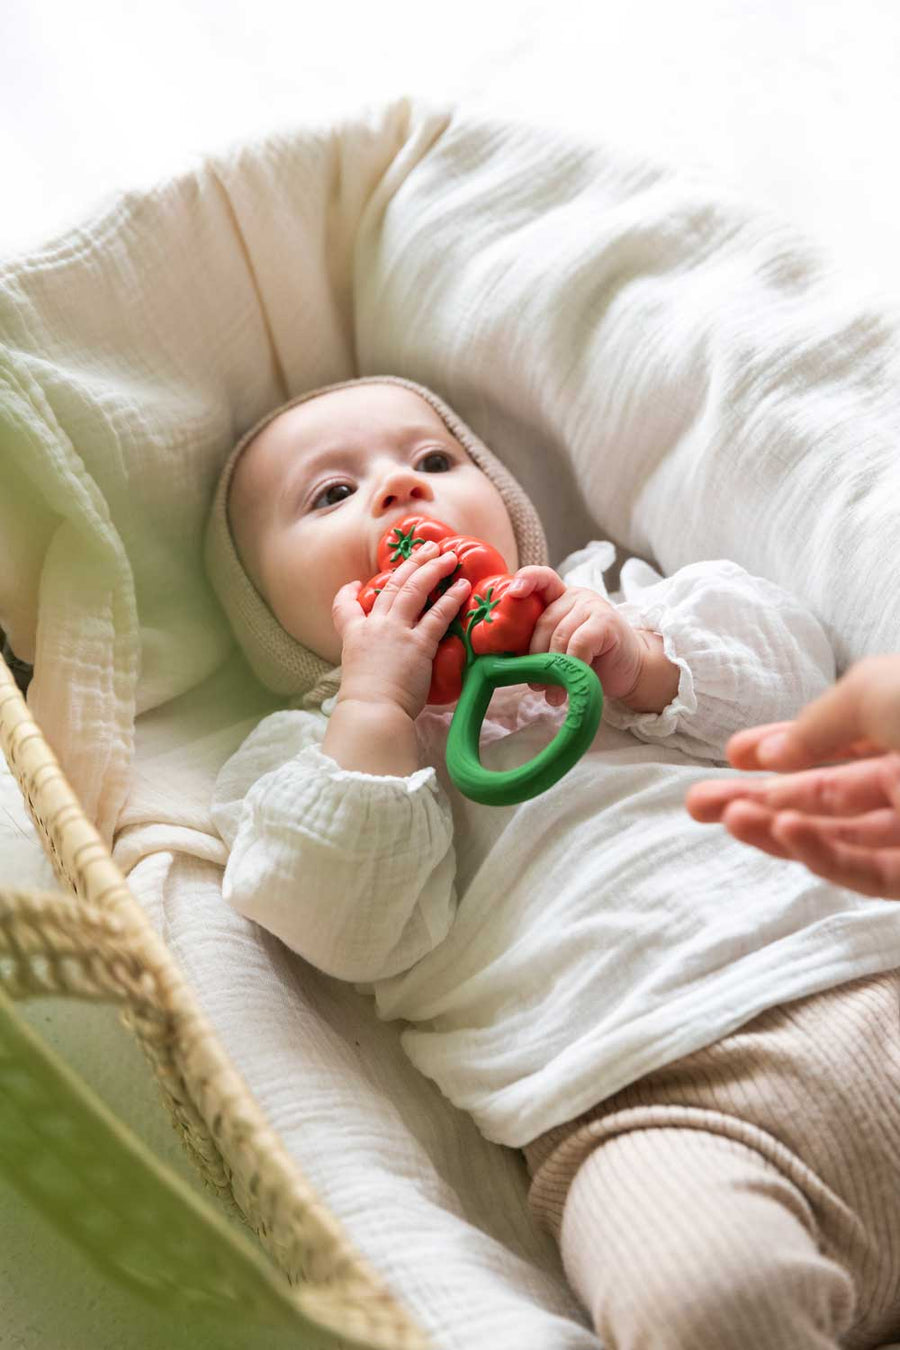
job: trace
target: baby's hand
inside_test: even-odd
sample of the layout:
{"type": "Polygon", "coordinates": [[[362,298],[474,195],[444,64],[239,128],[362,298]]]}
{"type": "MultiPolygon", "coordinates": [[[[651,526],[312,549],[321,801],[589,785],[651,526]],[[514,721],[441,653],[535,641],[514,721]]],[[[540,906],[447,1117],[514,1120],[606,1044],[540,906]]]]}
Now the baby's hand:
{"type": "MultiPolygon", "coordinates": [[[[538,592],[547,605],[534,628],[529,653],[559,652],[575,656],[590,665],[600,680],[606,697],[625,698],[635,689],[642,672],[647,649],[637,633],[612,604],[592,590],[567,586],[552,568],[528,565],[518,572],[509,592],[517,596],[538,592]]],[[[565,690],[555,685],[530,684],[531,689],[544,692],[548,702],[555,707],[566,699],[565,690]]]]}
{"type": "Polygon", "coordinates": [[[406,561],[390,572],[367,614],[357,599],[364,582],[355,580],[340,588],[334,599],[332,613],[335,628],[342,641],[342,675],[339,701],[351,700],[400,707],[413,721],[421,713],[428,695],[437,647],[472,588],[467,580],[460,578],[423,614],[429,595],[442,579],[451,577],[459,562],[452,550],[439,555],[437,543],[429,542],[419,547],[406,561]]]}

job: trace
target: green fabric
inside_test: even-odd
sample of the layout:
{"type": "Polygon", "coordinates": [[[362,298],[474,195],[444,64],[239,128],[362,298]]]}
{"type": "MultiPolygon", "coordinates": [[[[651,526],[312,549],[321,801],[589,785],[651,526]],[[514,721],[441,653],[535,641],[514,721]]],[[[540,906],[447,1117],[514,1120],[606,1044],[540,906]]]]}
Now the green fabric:
{"type": "Polygon", "coordinates": [[[259,1345],[274,1346],[274,1332],[292,1332],[277,1337],[277,1344],[329,1350],[348,1344],[307,1319],[291,1299],[290,1285],[260,1252],[142,1144],[17,1015],[11,1001],[0,990],[0,1170],[17,1190],[75,1243],[106,1275],[157,1305],[161,1302],[197,1317],[219,1319],[232,1330],[237,1326],[261,1330],[259,1345]]]}

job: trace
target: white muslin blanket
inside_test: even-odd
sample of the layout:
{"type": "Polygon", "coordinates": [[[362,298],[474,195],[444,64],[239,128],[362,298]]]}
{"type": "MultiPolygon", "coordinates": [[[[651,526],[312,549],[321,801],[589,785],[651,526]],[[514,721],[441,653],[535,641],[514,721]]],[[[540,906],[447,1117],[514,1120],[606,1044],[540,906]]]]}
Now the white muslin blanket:
{"type": "MultiPolygon", "coordinates": [[[[815,618],[789,593],[725,560],[692,564],[663,579],[646,563],[632,558],[622,567],[622,590],[609,596],[602,575],[615,553],[607,541],[595,541],[558,565],[567,586],[587,588],[615,604],[626,623],[660,633],[680,676],[675,696],[660,713],[637,713],[611,698],[593,742],[565,777],[536,798],[492,810],[461,795],[447,772],[446,747],[453,711],[425,708],[416,720],[421,767],[409,775],[376,775],[344,769],[322,748],[335,698],[316,710],[285,709],[264,718],[218,775],[212,808],[214,822],[230,847],[222,898],[319,969],[374,995],[373,1015],[406,1023],[399,1040],[412,1062],[473,1118],[489,1140],[521,1147],[656,1069],[726,1036],[763,1010],[900,964],[900,905],[824,883],[803,867],[789,867],[684,817],[687,789],[725,761],[725,743],[742,726],[789,719],[831,684],[835,670],[831,647],[815,618]]],[[[558,730],[566,714],[522,685],[495,691],[482,732],[482,763],[503,771],[536,755],[558,730]]]]}
{"type": "Polygon", "coordinates": [[[333,126],[302,126],[210,159],[150,192],[124,194],[64,237],[0,263],[0,616],[18,656],[36,663],[28,700],[69,779],[187,974],[222,1040],[301,1166],[357,1244],[440,1347],[589,1346],[597,1343],[562,1278],[556,1249],[529,1221],[521,1156],[490,1141],[405,1059],[395,1027],[371,1018],[371,1000],[318,972],[222,903],[226,850],[208,811],[216,774],[260,719],[279,705],[250,678],[202,572],[202,528],[220,466],[238,435],[267,410],[303,390],[364,374],[401,374],[438,391],[511,468],[541,511],[554,563],[591,538],[611,539],[668,575],[689,563],[725,557],[793,592],[821,621],[839,663],[897,645],[900,598],[891,561],[900,551],[900,324],[874,300],[845,292],[823,256],[793,231],[694,177],[534,126],[481,118],[404,99],[333,126]]]}

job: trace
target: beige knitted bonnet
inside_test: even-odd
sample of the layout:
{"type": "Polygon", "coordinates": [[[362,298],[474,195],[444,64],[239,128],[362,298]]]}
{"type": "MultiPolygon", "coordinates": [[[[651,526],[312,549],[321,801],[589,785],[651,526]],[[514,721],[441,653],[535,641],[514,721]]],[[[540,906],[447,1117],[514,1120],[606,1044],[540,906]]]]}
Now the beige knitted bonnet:
{"type": "Polygon", "coordinates": [[[228,493],[237,460],[248,444],[270,421],[291,407],[328,392],[369,383],[401,385],[417,394],[433,407],[446,426],[500,492],[512,523],[521,565],[548,565],[548,553],[544,531],[532,503],[514,477],[450,407],[427,387],[396,376],[369,376],[333,384],[300,395],[267,414],[246,432],[229,456],[219,478],[205,534],[204,555],[205,569],[239,644],[257,678],[270,690],[288,697],[291,706],[316,707],[339,691],[342,670],[298,642],[280,625],[242,565],[230,529],[227,512],[228,493]]]}

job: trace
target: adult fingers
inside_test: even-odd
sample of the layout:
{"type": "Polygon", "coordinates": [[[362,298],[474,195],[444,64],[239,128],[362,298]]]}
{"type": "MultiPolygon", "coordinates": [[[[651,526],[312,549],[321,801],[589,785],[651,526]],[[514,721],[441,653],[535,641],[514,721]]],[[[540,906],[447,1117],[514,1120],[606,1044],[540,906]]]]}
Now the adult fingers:
{"type": "Polygon", "coordinates": [[[793,720],[754,725],[741,730],[731,735],[726,744],[726,751],[729,762],[733,767],[746,770],[753,770],[759,767],[755,753],[756,747],[762,739],[793,727],[793,720]]]}
{"type": "Polygon", "coordinates": [[[869,742],[878,750],[900,750],[900,653],[866,658],[852,666],[832,688],[801,710],[791,727],[767,744],[768,738],[761,740],[756,750],[757,760],[762,767],[783,770],[791,770],[826,761],[845,748],[860,742],[869,742]]]}
{"type": "MultiPolygon", "coordinates": [[[[761,743],[778,735],[792,732],[795,725],[794,720],[762,724],[741,730],[730,737],[726,745],[726,754],[729,762],[733,767],[747,771],[761,770],[764,766],[759,761],[757,752],[761,743]]],[[[780,769],[787,766],[780,764],[771,766],[780,769]]],[[[803,766],[807,768],[811,761],[807,759],[803,766]]],[[[792,763],[790,768],[801,767],[792,763]]]]}
{"type": "Polygon", "coordinates": [[[817,756],[802,744],[796,733],[796,721],[758,725],[735,733],[726,743],[726,756],[733,767],[747,771],[763,770],[789,772],[812,766],[823,758],[829,762],[863,758],[884,753],[885,747],[865,738],[840,745],[824,756],[817,756]]]}
{"type": "Polygon", "coordinates": [[[747,842],[757,843],[764,837],[771,842],[781,857],[785,855],[784,827],[791,831],[795,819],[802,818],[811,831],[816,831],[819,838],[869,848],[900,848],[900,819],[891,808],[881,808],[856,817],[843,818],[807,816],[799,817],[798,813],[771,811],[754,803],[731,804],[722,818],[729,831],[747,842]]]}
{"type": "Polygon", "coordinates": [[[872,848],[840,842],[800,815],[782,813],[773,821],[772,836],[786,847],[794,860],[801,862],[813,873],[834,883],[867,895],[888,898],[900,898],[900,848],[872,848]]]}
{"type": "Polygon", "coordinates": [[[846,819],[802,816],[794,813],[776,813],[754,803],[744,801],[730,804],[723,817],[723,823],[730,834],[741,842],[752,845],[774,856],[789,860],[797,858],[794,843],[815,841],[822,855],[840,844],[867,850],[894,850],[900,860],[900,820],[890,808],[874,811],[862,816],[846,819]]]}
{"type": "Polygon", "coordinates": [[[704,780],[691,786],[685,796],[685,806],[691,817],[700,823],[715,823],[720,821],[724,812],[732,802],[740,800],[753,802],[759,800],[762,783],[758,780],[747,780],[738,778],[723,781],[715,780],[704,780]]]}
{"type": "Polygon", "coordinates": [[[722,818],[722,823],[730,834],[740,842],[751,845],[775,857],[790,860],[792,855],[783,843],[773,837],[772,826],[776,817],[775,813],[764,808],[753,802],[741,801],[730,804],[722,818]]]}
{"type": "Polygon", "coordinates": [[[853,816],[886,805],[892,801],[892,781],[897,790],[897,806],[900,810],[900,789],[897,785],[900,756],[897,765],[882,763],[890,757],[882,755],[877,758],[826,768],[812,769],[785,775],[753,780],[706,781],[693,785],[686,796],[685,803],[690,814],[701,823],[717,821],[731,802],[740,799],[751,800],[772,810],[792,809],[815,815],[836,816],[853,816]]]}
{"type": "MultiPolygon", "coordinates": [[[[796,735],[796,722],[769,722],[761,726],[752,726],[730,737],[725,749],[727,759],[734,768],[741,768],[751,772],[755,769],[784,774],[803,768],[811,768],[817,758],[801,744],[796,735]],[[784,733],[788,740],[780,741],[784,733]]],[[[873,755],[884,755],[885,747],[865,737],[840,745],[822,758],[832,764],[842,760],[868,759],[873,755]]]]}
{"type": "Polygon", "coordinates": [[[886,749],[900,750],[900,653],[866,658],[852,666],[833,688],[802,710],[796,720],[796,731],[809,750],[821,758],[836,746],[865,738],[886,749]]]}
{"type": "Polygon", "coordinates": [[[816,817],[806,819],[821,832],[827,832],[834,841],[871,848],[900,848],[900,818],[892,808],[888,807],[850,818],[823,819],[816,817]]]}

